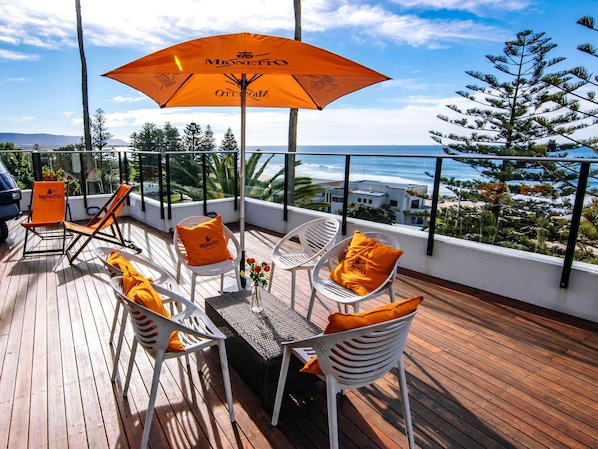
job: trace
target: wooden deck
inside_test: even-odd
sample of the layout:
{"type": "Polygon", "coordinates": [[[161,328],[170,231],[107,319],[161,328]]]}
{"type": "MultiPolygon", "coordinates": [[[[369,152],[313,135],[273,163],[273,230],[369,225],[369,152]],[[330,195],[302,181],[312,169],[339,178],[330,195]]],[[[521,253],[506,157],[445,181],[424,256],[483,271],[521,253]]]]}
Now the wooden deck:
{"type": "MultiPolygon", "coordinates": [[[[423,295],[425,299],[412,326],[405,357],[416,444],[419,448],[598,448],[598,326],[480,292],[400,271],[395,284],[399,296],[423,295]]],[[[114,349],[107,342],[115,304],[103,268],[86,249],[72,267],[59,256],[21,259],[23,234],[18,221],[10,221],[10,241],[0,246],[0,448],[135,448],[139,446],[152,372],[151,360],[139,350],[128,399],[122,399],[123,365],[128,359],[131,336],[128,332],[116,383],[109,381],[114,349]]],[[[229,422],[216,352],[209,350],[198,371],[192,359],[192,384],[182,363],[167,361],[163,369],[150,440],[151,448],[324,448],[328,447],[324,386],[319,380],[291,392],[284,400],[279,427],[270,426],[270,414],[261,409],[257,397],[232,369],[236,424],[229,422]]],[[[390,374],[373,386],[350,392],[339,398],[340,445],[344,448],[406,448],[396,377],[390,374]]],[[[174,255],[169,235],[163,234],[134,221],[126,221],[123,229],[149,259],[175,271],[174,255]]],[[[246,234],[247,255],[266,260],[279,235],[249,227],[246,234]]],[[[297,311],[305,315],[310,288],[304,273],[298,273],[297,311]]],[[[288,303],[289,274],[278,270],[272,292],[288,303]]],[[[200,282],[197,298],[216,295],[218,279],[200,282]]],[[[330,306],[317,302],[313,320],[323,328],[330,306]]],[[[181,286],[188,292],[190,279],[185,275],[181,286]]]]}

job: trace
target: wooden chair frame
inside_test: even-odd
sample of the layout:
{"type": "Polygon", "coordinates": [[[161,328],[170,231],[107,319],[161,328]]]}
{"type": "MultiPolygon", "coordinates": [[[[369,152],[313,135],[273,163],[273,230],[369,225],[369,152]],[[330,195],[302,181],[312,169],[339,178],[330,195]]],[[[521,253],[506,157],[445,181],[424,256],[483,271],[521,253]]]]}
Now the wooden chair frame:
{"type": "Polygon", "coordinates": [[[124,206],[129,194],[131,193],[132,187],[123,183],[121,186],[89,221],[86,225],[82,225],[70,222],[64,223],[66,229],[74,235],[74,237],[66,248],[65,252],[70,264],[71,264],[92,240],[96,239],[135,250],[137,252],[142,251],[129,240],[125,240],[119,227],[117,219],[124,206]],[[83,243],[71,255],[70,253],[82,237],[84,239],[83,243]]]}

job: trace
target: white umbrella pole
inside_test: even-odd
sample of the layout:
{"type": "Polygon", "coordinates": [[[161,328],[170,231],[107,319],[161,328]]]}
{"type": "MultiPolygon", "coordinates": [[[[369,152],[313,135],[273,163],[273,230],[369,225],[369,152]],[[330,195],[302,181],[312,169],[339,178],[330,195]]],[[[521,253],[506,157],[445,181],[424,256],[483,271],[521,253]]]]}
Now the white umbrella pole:
{"type": "MultiPolygon", "coordinates": [[[[247,84],[246,75],[242,74],[240,90],[241,98],[241,133],[240,156],[240,195],[239,218],[239,227],[240,237],[241,255],[240,270],[245,271],[245,205],[245,180],[246,176],[245,171],[245,154],[246,150],[245,146],[246,132],[246,96],[247,84]]],[[[246,281],[245,277],[241,277],[241,286],[245,289],[246,281]]]]}

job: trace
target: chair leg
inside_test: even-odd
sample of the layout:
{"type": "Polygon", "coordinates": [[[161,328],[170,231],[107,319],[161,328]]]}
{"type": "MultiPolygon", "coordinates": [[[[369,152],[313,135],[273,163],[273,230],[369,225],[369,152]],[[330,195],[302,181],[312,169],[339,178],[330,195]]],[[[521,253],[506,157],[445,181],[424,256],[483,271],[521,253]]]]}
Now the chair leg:
{"type": "Polygon", "coordinates": [[[291,351],[287,346],[284,349],[279,378],[275,400],[272,418],[271,422],[273,426],[276,426],[278,423],[282,400],[284,395],[284,391],[290,360],[291,355],[291,351]]]}
{"type": "Polygon", "coordinates": [[[268,285],[268,292],[272,291],[271,290],[272,283],[274,276],[275,264],[273,261],[271,264],[270,277],[270,279],[268,285]]]}
{"type": "Polygon", "coordinates": [[[127,367],[127,371],[125,383],[123,389],[123,397],[126,397],[127,395],[129,385],[135,358],[136,351],[138,343],[137,344],[137,339],[135,338],[132,345],[128,368],[127,367]]]}
{"type": "MultiPolygon", "coordinates": [[[[109,341],[110,345],[112,345],[117,323],[118,323],[120,307],[121,307],[121,303],[120,301],[116,301],[116,305],[114,313],[113,320],[111,327],[109,341]]],[[[123,309],[123,313],[124,315],[124,311],[123,309]]],[[[122,323],[122,318],[121,321],[122,323]]]]}
{"type": "Polygon", "coordinates": [[[391,303],[394,303],[395,301],[395,292],[394,283],[390,283],[389,290],[390,299],[391,303]]]}
{"type": "Polygon", "coordinates": [[[339,449],[338,436],[338,428],[337,405],[337,392],[335,388],[333,379],[327,379],[326,383],[327,399],[327,405],[328,421],[329,433],[330,449],[339,449]]]}
{"type": "Polygon", "coordinates": [[[235,422],[231,384],[229,368],[226,351],[225,342],[224,340],[218,340],[218,346],[222,373],[226,396],[229,409],[229,413],[231,422],[235,422]]]}
{"type": "MultiPolygon", "coordinates": [[[[118,363],[123,344],[124,336],[126,321],[128,317],[128,310],[123,306],[123,312],[121,318],[121,327],[119,331],[118,341],[114,359],[113,371],[111,377],[112,382],[116,381],[115,380],[118,369],[118,363]]],[[[117,309],[120,304],[121,303],[117,302],[117,309]]],[[[117,311],[115,311],[115,318],[117,315],[117,311]]]]}
{"type": "Polygon", "coordinates": [[[195,273],[191,273],[191,299],[190,297],[191,302],[195,302],[195,292],[197,275],[195,273]]]}
{"type": "Polygon", "coordinates": [[[160,350],[156,355],[151,389],[144,427],[142,439],[140,447],[141,449],[145,449],[149,440],[149,435],[154,412],[154,408],[158,389],[161,368],[164,358],[164,352],[160,350]]]}
{"type": "Polygon", "coordinates": [[[177,284],[181,283],[180,282],[180,279],[182,263],[181,261],[178,261],[177,265],[176,280],[177,284]]]}
{"type": "Polygon", "coordinates": [[[413,449],[415,446],[414,441],[414,437],[412,425],[412,419],[410,409],[409,397],[408,393],[406,376],[405,372],[404,363],[402,357],[399,359],[398,366],[399,384],[400,388],[402,405],[404,418],[405,422],[405,431],[408,441],[409,449],[413,449]]]}
{"type": "Polygon", "coordinates": [[[311,315],[315,300],[316,295],[316,291],[313,287],[312,289],[312,293],[310,299],[310,303],[308,308],[307,317],[306,315],[307,320],[310,320],[311,315]]]}
{"type": "Polygon", "coordinates": [[[295,299],[296,279],[296,270],[292,268],[291,273],[291,309],[295,310],[294,309],[295,305],[295,299]]]}

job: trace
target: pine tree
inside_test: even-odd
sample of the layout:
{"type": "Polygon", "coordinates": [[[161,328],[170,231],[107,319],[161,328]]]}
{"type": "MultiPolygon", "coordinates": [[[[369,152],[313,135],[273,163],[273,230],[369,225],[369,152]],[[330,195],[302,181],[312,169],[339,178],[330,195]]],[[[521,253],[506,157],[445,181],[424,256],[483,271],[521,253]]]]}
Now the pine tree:
{"type": "Polygon", "coordinates": [[[107,144],[108,140],[114,136],[107,130],[106,123],[106,118],[102,109],[98,108],[95,113],[93,117],[91,125],[92,135],[92,146],[98,150],[98,151],[102,151],[107,144]]]}
{"type": "MultiPolygon", "coordinates": [[[[571,135],[587,126],[583,116],[576,111],[566,108],[565,94],[545,82],[546,70],[564,60],[561,56],[550,60],[547,55],[557,46],[543,33],[537,33],[527,30],[517,34],[514,40],[506,42],[502,56],[486,56],[497,71],[509,79],[503,81],[496,75],[472,71],[465,72],[485,85],[467,85],[468,91],[458,91],[458,95],[477,104],[471,108],[463,110],[458,105],[448,105],[449,109],[462,116],[456,119],[440,114],[439,119],[469,131],[469,135],[446,134],[431,130],[433,140],[445,146],[444,151],[448,154],[478,154],[502,156],[566,156],[565,151],[576,147],[569,144],[558,143],[555,138],[564,134],[571,135]]],[[[566,166],[556,163],[538,163],[531,161],[518,161],[469,159],[463,161],[476,169],[485,177],[499,183],[517,180],[521,181],[552,182],[556,187],[565,188],[578,174],[566,166]]]]}
{"type": "Polygon", "coordinates": [[[225,133],[221,142],[220,146],[220,150],[230,152],[234,152],[239,150],[239,146],[237,141],[230,127],[229,127],[225,133]]]}
{"type": "Polygon", "coordinates": [[[205,130],[203,134],[203,137],[200,143],[200,151],[212,151],[216,149],[216,140],[211,129],[210,125],[207,125],[205,130]]]}
{"type": "MultiPolygon", "coordinates": [[[[561,94],[558,98],[562,100],[562,104],[586,119],[586,126],[590,126],[598,123],[598,109],[588,109],[583,107],[586,106],[594,107],[598,105],[598,101],[595,90],[590,90],[598,87],[598,76],[595,76],[584,67],[580,66],[544,77],[544,81],[548,84],[558,89],[561,94]]],[[[572,146],[585,146],[593,148],[594,151],[598,153],[598,137],[582,139],[575,138],[566,133],[562,135],[572,142],[572,146]]],[[[590,43],[584,43],[577,46],[580,51],[594,57],[598,57],[598,50],[590,43]]],[[[577,21],[577,23],[593,31],[597,31],[593,17],[588,16],[584,16],[577,21]]]]}
{"type": "Polygon", "coordinates": [[[182,150],[193,152],[194,151],[199,151],[201,141],[203,137],[203,132],[200,125],[194,122],[190,122],[190,123],[186,125],[182,139],[182,150]]]}

